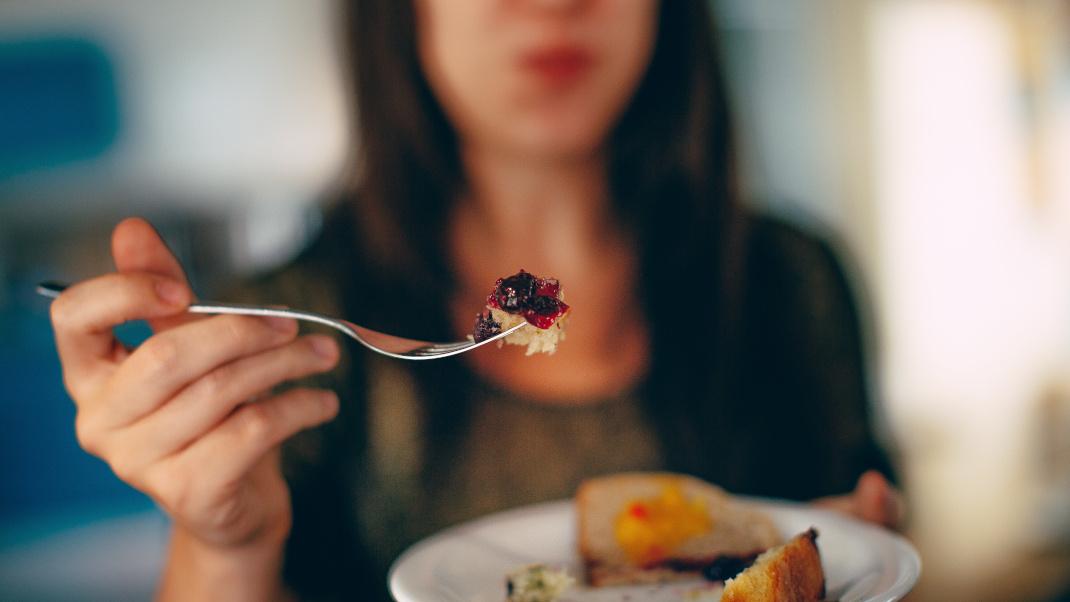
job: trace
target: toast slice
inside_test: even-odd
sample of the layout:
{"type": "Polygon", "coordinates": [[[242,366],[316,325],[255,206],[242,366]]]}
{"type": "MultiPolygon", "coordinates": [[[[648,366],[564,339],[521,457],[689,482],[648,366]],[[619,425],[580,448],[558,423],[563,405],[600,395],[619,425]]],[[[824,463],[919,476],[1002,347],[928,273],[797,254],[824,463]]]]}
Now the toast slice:
{"type": "Polygon", "coordinates": [[[819,551],[816,544],[817,532],[812,528],[794,537],[784,545],[769,550],[757,558],[752,566],[733,578],[727,580],[721,602],[815,602],[825,599],[825,582],[819,551]]]}
{"type": "Polygon", "coordinates": [[[578,544],[588,584],[601,586],[652,583],[701,577],[705,569],[724,561],[738,560],[745,564],[761,553],[782,541],[776,527],[767,515],[736,500],[719,488],[696,478],[672,473],[624,473],[587,480],[581,485],[576,495],[578,522],[578,544]]]}

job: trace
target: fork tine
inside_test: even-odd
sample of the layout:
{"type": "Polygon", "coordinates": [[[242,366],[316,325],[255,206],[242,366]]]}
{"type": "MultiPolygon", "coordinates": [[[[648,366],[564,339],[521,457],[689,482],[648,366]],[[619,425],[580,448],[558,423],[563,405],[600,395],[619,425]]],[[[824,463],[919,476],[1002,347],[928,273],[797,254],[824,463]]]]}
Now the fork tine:
{"type": "Polygon", "coordinates": [[[499,340],[499,346],[501,338],[510,334],[523,327],[526,323],[522,323],[514,326],[504,332],[497,334],[491,339],[478,342],[470,339],[453,343],[433,343],[406,353],[404,356],[410,359],[428,359],[453,355],[467,351],[469,349],[489,343],[495,340],[499,340]]]}
{"type": "Polygon", "coordinates": [[[462,341],[454,343],[440,343],[431,345],[427,348],[434,349],[439,351],[443,351],[467,347],[472,345],[475,343],[471,341],[462,341]]]}
{"type": "Polygon", "coordinates": [[[462,350],[472,345],[471,341],[458,344],[439,344],[417,349],[408,354],[412,356],[427,357],[432,357],[462,350]]]}

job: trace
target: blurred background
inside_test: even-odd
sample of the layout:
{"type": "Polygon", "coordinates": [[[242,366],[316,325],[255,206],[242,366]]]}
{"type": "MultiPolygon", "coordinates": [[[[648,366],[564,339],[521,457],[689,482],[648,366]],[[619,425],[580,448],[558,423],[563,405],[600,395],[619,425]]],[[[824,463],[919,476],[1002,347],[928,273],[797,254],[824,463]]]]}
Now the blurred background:
{"type": "MultiPolygon", "coordinates": [[[[1070,589],[1070,2],[1056,0],[715,0],[743,148],[745,183],[753,202],[831,238],[851,270],[855,292],[865,307],[878,425],[897,457],[911,509],[909,535],[923,554],[924,576],[912,600],[1053,600],[1070,589]]],[[[73,408],[62,387],[45,302],[32,293],[41,279],[75,280],[109,270],[108,231],[122,217],[136,213],[151,219],[182,258],[200,295],[209,296],[225,282],[287,259],[316,231],[323,203],[359,140],[351,139],[333,0],[126,1],[122,0],[3,0],[0,4],[0,544],[0,599],[147,599],[153,590],[166,536],[166,523],[148,500],[115,480],[105,465],[78,450],[73,433],[73,408]]],[[[145,335],[132,325],[123,335],[134,340],[145,335]]]]}

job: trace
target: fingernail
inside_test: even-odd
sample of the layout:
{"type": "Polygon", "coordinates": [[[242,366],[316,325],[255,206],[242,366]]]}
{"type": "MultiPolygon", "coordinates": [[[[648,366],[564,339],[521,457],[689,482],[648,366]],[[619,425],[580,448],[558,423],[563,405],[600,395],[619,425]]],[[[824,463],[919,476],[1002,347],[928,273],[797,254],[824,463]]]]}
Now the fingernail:
{"type": "Polygon", "coordinates": [[[166,303],[176,305],[185,302],[186,293],[183,286],[174,281],[166,280],[161,280],[156,282],[155,286],[158,297],[166,303]]]}
{"type": "Polygon", "coordinates": [[[271,327],[276,330],[283,333],[289,333],[293,331],[296,323],[293,319],[273,316],[268,316],[264,318],[271,327]]]}
{"type": "Polygon", "coordinates": [[[324,359],[333,359],[336,355],[336,345],[332,339],[324,337],[315,337],[310,340],[313,351],[319,356],[324,359]]]}

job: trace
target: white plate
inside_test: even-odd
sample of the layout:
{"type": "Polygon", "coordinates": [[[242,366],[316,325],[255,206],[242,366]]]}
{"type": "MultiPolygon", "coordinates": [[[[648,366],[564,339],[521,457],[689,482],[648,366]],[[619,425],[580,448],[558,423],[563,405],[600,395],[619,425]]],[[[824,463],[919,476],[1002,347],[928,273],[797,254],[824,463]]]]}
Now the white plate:
{"type": "MultiPolygon", "coordinates": [[[[578,578],[582,575],[581,564],[575,550],[574,512],[571,501],[559,501],[525,507],[491,515],[457,526],[415,544],[396,560],[388,576],[391,592],[399,602],[501,602],[505,599],[504,574],[524,564],[541,563],[562,567],[578,578]]],[[[909,592],[920,576],[921,564],[916,551],[906,540],[890,532],[835,513],[797,504],[754,499],[749,501],[768,512],[786,538],[814,526],[819,532],[818,543],[825,572],[828,599],[846,602],[886,602],[900,599],[909,592]]],[[[573,587],[561,601],[612,602],[627,600],[698,600],[715,602],[720,599],[721,585],[697,581],[657,586],[599,588],[573,587]]]]}

